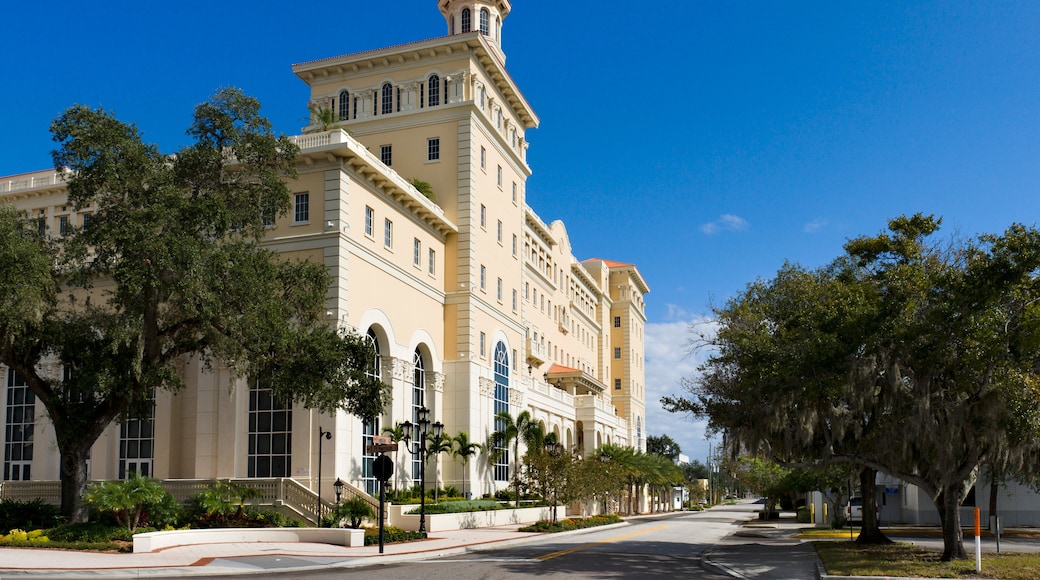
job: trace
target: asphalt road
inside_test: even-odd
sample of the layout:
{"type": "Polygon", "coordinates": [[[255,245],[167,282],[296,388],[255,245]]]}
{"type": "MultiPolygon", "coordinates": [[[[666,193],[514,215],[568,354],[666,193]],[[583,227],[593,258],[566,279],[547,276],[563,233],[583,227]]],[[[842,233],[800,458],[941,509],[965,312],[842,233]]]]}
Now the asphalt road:
{"type": "Polygon", "coordinates": [[[360,576],[380,579],[443,578],[457,580],[528,578],[688,578],[721,579],[729,577],[702,568],[701,558],[720,540],[735,531],[740,524],[748,519],[756,505],[738,505],[702,513],[680,513],[631,520],[631,525],[564,537],[548,535],[535,542],[466,554],[409,562],[369,566],[362,568],[344,568],[292,573],[296,577],[315,579],[360,576]]]}

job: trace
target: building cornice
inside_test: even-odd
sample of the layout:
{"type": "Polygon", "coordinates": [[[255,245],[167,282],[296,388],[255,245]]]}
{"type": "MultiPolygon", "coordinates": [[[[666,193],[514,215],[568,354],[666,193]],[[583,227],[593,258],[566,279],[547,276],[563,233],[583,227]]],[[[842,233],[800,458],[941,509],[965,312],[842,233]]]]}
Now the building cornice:
{"type": "Polygon", "coordinates": [[[526,129],[538,127],[539,120],[485,37],[478,31],[466,33],[435,38],[378,49],[294,64],[291,69],[302,81],[309,83],[345,75],[374,72],[387,67],[420,63],[427,60],[459,54],[468,54],[482,66],[489,77],[510,104],[526,129]]]}
{"type": "Polygon", "coordinates": [[[545,243],[551,248],[557,245],[557,241],[552,234],[548,227],[540,218],[529,205],[525,205],[525,222],[530,229],[545,243]]]}

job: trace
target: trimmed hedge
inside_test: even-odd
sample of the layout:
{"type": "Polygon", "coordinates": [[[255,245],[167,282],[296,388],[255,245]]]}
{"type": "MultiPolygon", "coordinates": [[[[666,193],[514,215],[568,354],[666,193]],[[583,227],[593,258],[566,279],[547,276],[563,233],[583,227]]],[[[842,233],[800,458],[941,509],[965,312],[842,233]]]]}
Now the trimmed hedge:
{"type": "Polygon", "coordinates": [[[548,520],[541,520],[531,525],[519,528],[519,531],[526,532],[531,532],[552,533],[582,529],[618,523],[623,521],[620,517],[615,514],[607,514],[581,518],[570,518],[558,521],[555,525],[548,520]]]}
{"type": "MultiPolygon", "coordinates": [[[[492,511],[507,508],[494,500],[464,500],[460,501],[446,501],[435,504],[427,504],[425,507],[425,514],[435,514],[456,513],[480,511],[492,511]]],[[[417,505],[414,509],[409,510],[406,514],[418,514],[420,509],[417,505]]]]}
{"type": "MultiPolygon", "coordinates": [[[[424,539],[423,533],[415,531],[406,531],[393,526],[386,526],[384,529],[384,544],[389,543],[405,542],[424,539]]],[[[366,528],[365,531],[364,541],[365,545],[379,545],[379,532],[378,528],[366,528]]]]}

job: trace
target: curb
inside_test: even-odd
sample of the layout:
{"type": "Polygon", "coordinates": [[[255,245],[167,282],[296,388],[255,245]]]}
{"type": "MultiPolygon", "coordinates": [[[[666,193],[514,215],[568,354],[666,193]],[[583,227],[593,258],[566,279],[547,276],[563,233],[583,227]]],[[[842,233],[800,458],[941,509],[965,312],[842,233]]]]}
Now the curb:
{"type": "Polygon", "coordinates": [[[529,536],[503,540],[492,540],[469,544],[392,554],[346,557],[337,562],[292,567],[256,569],[218,568],[207,566],[178,566],[139,568],[132,567],[116,569],[109,568],[102,570],[80,569],[43,570],[5,570],[0,573],[1,579],[20,578],[70,580],[94,580],[102,578],[163,578],[214,577],[252,575],[283,575],[296,573],[360,568],[435,558],[490,550],[531,543],[547,537],[564,537],[629,526],[628,521],[619,523],[554,533],[533,533],[529,536]]]}

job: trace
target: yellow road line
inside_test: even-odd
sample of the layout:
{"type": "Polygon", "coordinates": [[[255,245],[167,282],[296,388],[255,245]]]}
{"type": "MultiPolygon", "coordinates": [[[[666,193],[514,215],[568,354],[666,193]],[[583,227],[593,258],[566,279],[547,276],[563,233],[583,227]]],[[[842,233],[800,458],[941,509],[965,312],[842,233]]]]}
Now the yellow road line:
{"type": "Polygon", "coordinates": [[[555,552],[539,557],[534,559],[543,561],[569,554],[594,547],[614,542],[661,529],[667,527],[666,525],[661,525],[656,527],[644,530],[634,532],[602,541],[583,545],[568,549],[555,552]]]}

